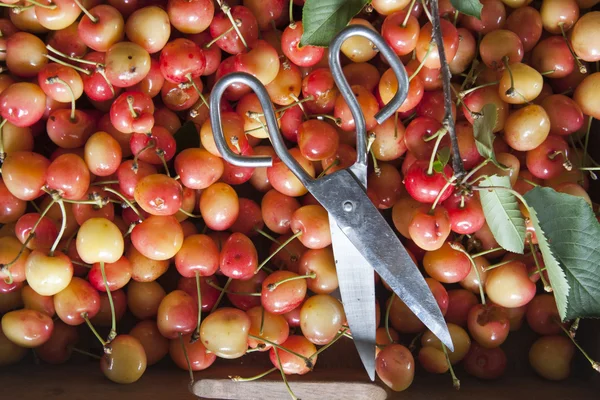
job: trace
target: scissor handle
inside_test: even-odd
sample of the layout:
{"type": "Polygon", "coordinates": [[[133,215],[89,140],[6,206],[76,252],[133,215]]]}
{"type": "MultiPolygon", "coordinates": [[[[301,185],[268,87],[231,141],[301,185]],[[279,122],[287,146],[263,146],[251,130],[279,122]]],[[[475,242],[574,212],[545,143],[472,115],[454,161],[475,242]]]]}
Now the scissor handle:
{"type": "Polygon", "coordinates": [[[234,153],[227,144],[224,136],[221,118],[221,98],[228,87],[234,83],[244,84],[250,87],[256,94],[263,110],[269,137],[276,154],[300,181],[304,186],[308,186],[313,179],[290,154],[280,133],[274,108],[266,88],[256,77],[244,72],[236,72],[224,76],[215,84],[210,97],[210,120],[217,149],[225,160],[234,165],[244,167],[270,167],[274,163],[271,156],[245,156],[234,153]]]}
{"type": "Polygon", "coordinates": [[[353,36],[361,36],[371,41],[377,48],[388,62],[394,73],[397,79],[398,84],[398,88],[396,93],[389,103],[384,106],[374,117],[380,124],[393,115],[406,99],[408,94],[409,84],[408,76],[403,64],[398,57],[384,39],[375,31],[361,25],[349,25],[340,32],[336,36],[330,44],[329,51],[329,64],[333,78],[341,94],[345,100],[353,116],[355,123],[357,138],[357,163],[366,165],[367,161],[367,148],[366,125],[365,119],[357,99],[356,99],[346,78],[343,73],[340,60],[340,52],[342,44],[349,38],[353,36]]]}

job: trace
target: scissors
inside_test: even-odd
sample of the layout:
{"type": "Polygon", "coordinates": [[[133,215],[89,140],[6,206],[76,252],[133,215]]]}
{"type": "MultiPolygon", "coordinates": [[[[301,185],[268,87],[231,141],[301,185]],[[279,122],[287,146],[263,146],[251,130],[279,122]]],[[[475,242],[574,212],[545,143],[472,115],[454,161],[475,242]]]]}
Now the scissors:
{"type": "Polygon", "coordinates": [[[269,156],[245,156],[234,153],[227,144],[223,132],[221,120],[221,98],[225,90],[232,84],[245,84],[255,92],[263,109],[270,140],[277,155],[315,198],[328,211],[334,256],[338,275],[339,289],[347,320],[354,342],[363,364],[371,380],[375,379],[376,323],[374,270],[388,284],[393,291],[440,341],[453,352],[453,345],[448,329],[438,305],[423,276],[394,232],[366,194],[368,160],[366,122],[359,104],[342,72],[339,53],[344,41],[353,36],[359,36],[369,39],[387,60],[398,80],[397,95],[374,117],[380,124],[396,112],[407,96],[409,85],[407,73],[402,63],[380,35],[376,32],[360,25],[352,25],[341,31],[330,44],[329,63],[333,77],[354,118],[357,136],[357,158],[355,163],[347,169],[343,169],[317,179],[311,177],[289,153],[279,130],[273,105],[265,88],[260,81],[253,76],[242,72],[231,73],[223,77],[215,84],[210,97],[210,118],[216,145],[223,158],[233,165],[247,167],[271,167],[274,160],[269,156]]]}

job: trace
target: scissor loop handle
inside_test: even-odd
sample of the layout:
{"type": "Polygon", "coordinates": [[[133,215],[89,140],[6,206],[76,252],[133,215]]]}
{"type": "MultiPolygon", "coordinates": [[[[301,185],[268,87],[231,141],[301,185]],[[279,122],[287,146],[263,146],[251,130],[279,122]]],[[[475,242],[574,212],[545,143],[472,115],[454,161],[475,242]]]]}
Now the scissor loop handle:
{"type": "Polygon", "coordinates": [[[366,125],[365,119],[357,99],[356,99],[348,82],[343,73],[340,61],[340,52],[342,44],[349,38],[353,36],[361,36],[371,41],[377,48],[388,62],[394,73],[398,82],[398,88],[396,93],[389,103],[382,108],[374,117],[380,124],[393,115],[406,99],[408,94],[409,84],[408,76],[403,64],[391,48],[377,32],[361,25],[350,25],[342,30],[333,40],[330,44],[329,51],[329,65],[335,82],[341,94],[345,100],[353,116],[355,122],[357,138],[357,163],[366,165],[367,161],[367,148],[366,125]]]}
{"type": "Polygon", "coordinates": [[[274,163],[271,156],[245,156],[234,153],[229,147],[224,136],[221,118],[221,98],[228,87],[234,83],[244,84],[250,87],[256,94],[263,110],[269,137],[276,154],[300,181],[306,187],[313,179],[292,156],[289,152],[280,133],[273,105],[264,85],[256,78],[248,73],[236,72],[224,76],[215,84],[210,97],[210,120],[217,149],[224,159],[231,164],[242,167],[270,167],[274,163]]]}

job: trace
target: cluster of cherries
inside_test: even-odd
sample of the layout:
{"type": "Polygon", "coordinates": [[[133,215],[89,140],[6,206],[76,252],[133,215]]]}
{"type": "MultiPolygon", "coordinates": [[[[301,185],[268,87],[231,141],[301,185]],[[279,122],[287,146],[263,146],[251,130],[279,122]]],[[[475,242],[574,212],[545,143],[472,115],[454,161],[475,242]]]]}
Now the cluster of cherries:
{"type": "MultiPolygon", "coordinates": [[[[266,87],[293,157],[314,178],[350,166],[356,158],[354,118],[335,84],[327,62],[327,49],[300,45],[304,25],[295,19],[304,0],[150,0],[0,0],[5,10],[0,22],[0,156],[2,175],[0,182],[0,366],[17,363],[31,347],[39,359],[50,364],[65,363],[78,348],[79,326],[87,324],[102,346],[101,369],[112,382],[135,383],[148,367],[169,355],[178,366],[191,372],[207,369],[217,357],[233,359],[254,351],[266,352],[281,375],[309,373],[321,352],[343,337],[351,338],[341,302],[331,295],[338,287],[327,214],[281,160],[266,168],[237,167],[223,161],[215,145],[207,101],[213,83],[225,75],[239,70],[256,76],[266,87]],[[184,130],[201,144],[186,149],[177,138],[184,130]],[[117,327],[117,323],[133,316],[137,322],[127,334],[117,327]],[[110,329],[101,336],[95,327],[110,329]]],[[[588,199],[588,176],[579,168],[592,162],[585,152],[591,118],[600,118],[600,73],[591,73],[592,62],[600,60],[600,12],[588,11],[598,0],[545,0],[535,9],[529,0],[483,0],[481,19],[457,13],[449,0],[438,1],[446,60],[441,60],[432,37],[431,10],[420,0],[375,0],[349,23],[375,28],[403,61],[410,78],[409,96],[392,118],[379,125],[373,116],[397,93],[397,78],[367,38],[352,37],[342,45],[344,71],[366,119],[371,164],[367,192],[374,204],[388,214],[419,266],[447,321],[455,349],[451,353],[381,281],[387,301],[378,308],[377,374],[386,385],[399,392],[412,384],[416,360],[425,371],[444,374],[461,360],[467,373],[482,379],[499,378],[508,364],[501,343],[524,323],[541,336],[530,349],[531,366],[542,377],[559,381],[569,376],[576,324],[561,324],[548,281],[532,227],[529,223],[525,255],[511,254],[500,248],[487,225],[475,185],[486,175],[508,176],[515,191],[523,194],[538,184],[588,199]],[[447,61],[451,70],[456,134],[465,173],[458,178],[440,156],[451,142],[442,121],[445,113],[441,65],[447,61]],[[494,147],[497,164],[479,155],[472,126],[490,104],[497,112],[494,147]]],[[[258,97],[245,85],[231,85],[224,94],[221,119],[227,143],[237,154],[274,156],[258,97]]]]}

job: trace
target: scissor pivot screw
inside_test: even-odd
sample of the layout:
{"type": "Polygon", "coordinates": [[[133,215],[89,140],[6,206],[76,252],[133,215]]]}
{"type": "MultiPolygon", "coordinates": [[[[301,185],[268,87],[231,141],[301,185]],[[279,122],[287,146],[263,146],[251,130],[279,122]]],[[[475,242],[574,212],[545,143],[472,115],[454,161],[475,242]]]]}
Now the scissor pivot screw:
{"type": "Polygon", "coordinates": [[[354,207],[352,202],[350,201],[346,201],[345,203],[344,201],[343,207],[344,211],[349,212],[353,211],[353,209],[354,207]]]}

